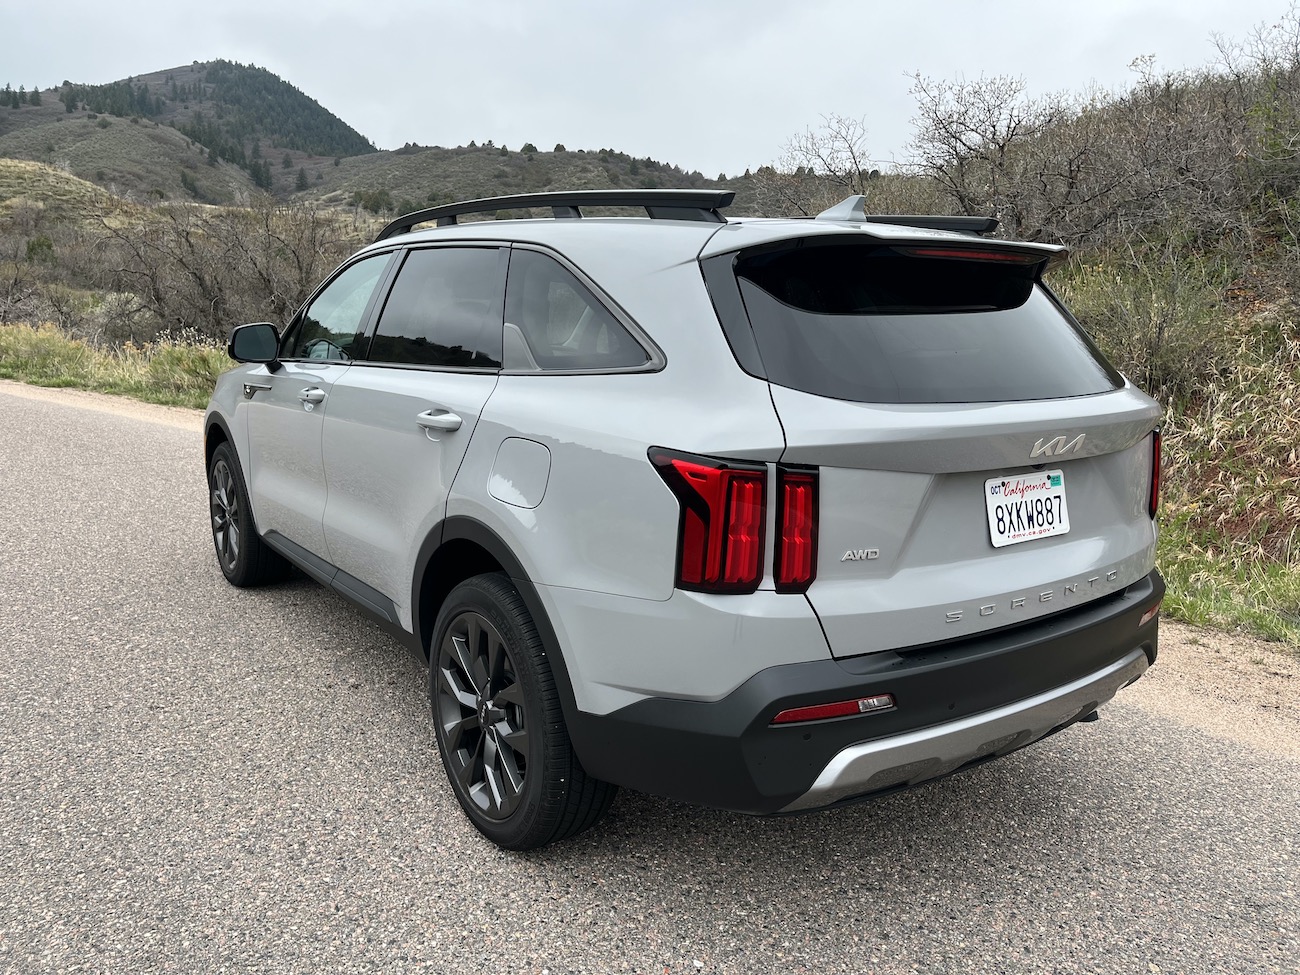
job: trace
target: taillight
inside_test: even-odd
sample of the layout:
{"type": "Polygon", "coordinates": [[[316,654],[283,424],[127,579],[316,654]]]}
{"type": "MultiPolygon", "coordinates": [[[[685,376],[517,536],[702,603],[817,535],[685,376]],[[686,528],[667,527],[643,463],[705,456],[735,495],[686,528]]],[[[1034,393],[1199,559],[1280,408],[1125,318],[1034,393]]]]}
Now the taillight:
{"type": "Polygon", "coordinates": [[[777,534],[774,557],[775,586],[778,592],[805,592],[814,580],[816,572],[818,511],[818,480],[816,471],[778,468],[777,479],[778,510],[777,515],[777,534]]]}
{"type": "Polygon", "coordinates": [[[761,465],[745,465],[694,455],[677,453],[651,447],[648,456],[681,505],[678,539],[677,587],[714,593],[746,593],[755,591],[763,576],[763,562],[767,469],[761,465]]]}
{"type": "Polygon", "coordinates": [[[1152,432],[1152,448],[1150,477],[1149,516],[1155,518],[1159,508],[1161,471],[1161,434],[1158,429],[1152,432]]]}

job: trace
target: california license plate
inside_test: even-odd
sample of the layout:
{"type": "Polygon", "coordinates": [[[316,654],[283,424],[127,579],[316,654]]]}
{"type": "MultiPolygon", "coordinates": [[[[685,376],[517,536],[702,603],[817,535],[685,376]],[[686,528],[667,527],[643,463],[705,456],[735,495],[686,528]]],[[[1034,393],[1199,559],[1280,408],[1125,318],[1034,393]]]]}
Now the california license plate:
{"type": "Polygon", "coordinates": [[[1063,474],[1060,469],[992,479],[985,481],[985,495],[990,535],[994,547],[1000,547],[1036,539],[1067,534],[1070,529],[1063,474]]]}

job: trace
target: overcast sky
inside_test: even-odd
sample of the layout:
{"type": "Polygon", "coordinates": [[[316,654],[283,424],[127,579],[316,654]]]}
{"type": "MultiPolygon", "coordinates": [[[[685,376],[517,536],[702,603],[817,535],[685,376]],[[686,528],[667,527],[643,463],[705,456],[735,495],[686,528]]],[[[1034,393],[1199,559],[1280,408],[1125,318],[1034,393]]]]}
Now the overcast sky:
{"type": "Polygon", "coordinates": [[[572,149],[610,147],[716,176],[775,161],[787,139],[832,113],[866,120],[869,153],[882,164],[906,158],[914,109],[910,73],[945,79],[1004,73],[1023,77],[1032,93],[1128,85],[1134,58],[1152,54],[1161,70],[1204,67],[1216,59],[1213,34],[1243,40],[1257,25],[1276,22],[1288,9],[1287,0],[1093,0],[1085,4],[1016,0],[799,0],[696,0],[627,4],[611,0],[218,0],[214,3],[148,3],[66,0],[46,5],[0,0],[5,37],[0,44],[0,84],[52,87],[63,81],[102,83],[200,60],[222,58],[263,66],[295,85],[385,150],[412,143],[452,146],[491,139],[514,150],[527,141],[547,150],[558,142],[572,149]]]}

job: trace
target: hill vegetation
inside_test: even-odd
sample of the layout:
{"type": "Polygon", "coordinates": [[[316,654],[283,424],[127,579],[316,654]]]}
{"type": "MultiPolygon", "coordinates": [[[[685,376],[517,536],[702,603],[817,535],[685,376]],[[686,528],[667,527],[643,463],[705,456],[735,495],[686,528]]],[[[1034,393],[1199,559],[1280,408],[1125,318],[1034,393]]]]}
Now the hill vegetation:
{"type": "Polygon", "coordinates": [[[1300,436],[1300,20],[1294,15],[1239,42],[1222,42],[1218,62],[1204,70],[1161,74],[1145,63],[1130,88],[1030,98],[1019,79],[989,78],[963,83],[916,76],[917,126],[910,164],[882,173],[870,166],[865,122],[833,116],[791,139],[780,161],[730,181],[608,149],[407,146],[379,153],[351,130],[338,129],[267,72],[223,62],[164,71],[105,86],[65,86],[56,92],[0,94],[0,157],[0,202],[0,322],[53,323],[38,329],[0,326],[0,372],[45,382],[76,381],[133,391],[150,367],[174,372],[164,396],[201,398],[213,360],[176,349],[219,341],[233,322],[285,319],[319,279],[394,213],[461,199],[570,188],[725,185],[738,191],[734,214],[812,213],[861,191],[874,212],[999,214],[1005,235],[1070,244],[1075,256],[1051,281],[1112,360],[1168,406],[1161,564],[1171,583],[1166,607],[1182,618],[1300,642],[1300,463],[1293,445],[1300,436]],[[120,364],[145,347],[165,350],[156,368],[137,356],[126,379],[120,364]],[[42,365],[24,372],[12,362],[38,354],[42,365]],[[112,360],[97,372],[86,364],[93,353],[112,360]]]}

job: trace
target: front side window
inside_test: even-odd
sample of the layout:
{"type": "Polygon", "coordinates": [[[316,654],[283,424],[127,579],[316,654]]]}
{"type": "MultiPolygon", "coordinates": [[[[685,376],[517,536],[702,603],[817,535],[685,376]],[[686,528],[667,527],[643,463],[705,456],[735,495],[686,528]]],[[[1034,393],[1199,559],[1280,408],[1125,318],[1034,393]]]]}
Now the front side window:
{"type": "Polygon", "coordinates": [[[507,368],[529,371],[555,371],[633,368],[646,365],[650,358],[645,349],[572,273],[551,257],[532,251],[517,249],[511,255],[506,302],[507,333],[520,339],[515,345],[508,344],[507,368]]]}
{"type": "Polygon", "coordinates": [[[503,250],[493,247],[439,247],[411,251],[405,259],[381,313],[369,355],[371,361],[441,367],[497,368],[501,367],[502,307],[505,285],[505,258],[503,250]]]}
{"type": "Polygon", "coordinates": [[[364,352],[364,316],[377,285],[391,257],[388,252],[362,259],[342,271],[309,304],[287,330],[282,342],[281,358],[345,361],[360,357],[364,352]]]}

